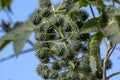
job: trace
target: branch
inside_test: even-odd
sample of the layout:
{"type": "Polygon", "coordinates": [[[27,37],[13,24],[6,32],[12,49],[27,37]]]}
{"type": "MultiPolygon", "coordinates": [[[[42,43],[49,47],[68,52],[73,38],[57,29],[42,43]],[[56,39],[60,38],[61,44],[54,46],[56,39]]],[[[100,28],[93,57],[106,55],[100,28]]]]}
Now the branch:
{"type": "Polygon", "coordinates": [[[110,47],[108,50],[107,48],[105,59],[104,57],[103,64],[103,80],[106,80],[106,63],[108,59],[108,57],[107,57],[111,49],[110,47]]]}
{"type": "MultiPolygon", "coordinates": [[[[3,62],[9,59],[16,57],[16,56],[17,55],[13,54],[9,56],[4,58],[0,59],[0,62],[3,62]]],[[[25,50],[20,53],[20,55],[23,54],[27,53],[34,50],[32,47],[31,49],[25,50]]]]}
{"type": "Polygon", "coordinates": [[[34,46],[34,43],[32,41],[28,40],[28,43],[32,46],[34,46]]]}
{"type": "Polygon", "coordinates": [[[107,77],[107,80],[108,80],[112,77],[120,74],[120,72],[115,72],[117,73],[113,73],[107,77]]]}
{"type": "Polygon", "coordinates": [[[106,47],[106,49],[108,49],[108,45],[106,40],[105,39],[104,37],[103,41],[104,39],[104,43],[106,47]]]}
{"type": "Polygon", "coordinates": [[[107,57],[109,59],[113,52],[116,46],[116,43],[111,50],[111,51],[107,57]]]}
{"type": "Polygon", "coordinates": [[[114,0],[112,0],[113,6],[114,8],[115,4],[114,0]]]}
{"type": "Polygon", "coordinates": [[[90,8],[91,11],[94,18],[95,18],[95,15],[92,7],[91,4],[89,4],[90,8]]]}
{"type": "Polygon", "coordinates": [[[106,80],[106,63],[107,61],[110,57],[114,50],[116,46],[116,44],[112,47],[114,48],[109,47],[109,49],[107,49],[105,58],[103,62],[103,80],[106,80]]]}
{"type": "Polygon", "coordinates": [[[57,12],[61,7],[63,5],[64,1],[64,0],[59,4],[59,5],[55,11],[57,12]]]}

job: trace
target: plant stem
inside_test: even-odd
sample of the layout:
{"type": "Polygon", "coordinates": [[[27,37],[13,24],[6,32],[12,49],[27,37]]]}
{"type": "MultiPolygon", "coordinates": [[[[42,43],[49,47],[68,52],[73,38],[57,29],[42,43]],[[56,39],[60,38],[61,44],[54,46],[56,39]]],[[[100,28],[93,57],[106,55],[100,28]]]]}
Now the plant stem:
{"type": "Polygon", "coordinates": [[[112,77],[120,74],[120,72],[115,72],[117,73],[113,73],[107,77],[107,80],[108,80],[112,77]]]}
{"type": "Polygon", "coordinates": [[[34,46],[34,43],[32,41],[28,40],[28,43],[32,46],[34,46]]]}
{"type": "MultiPolygon", "coordinates": [[[[16,57],[16,56],[17,55],[13,54],[9,56],[4,58],[0,59],[0,62],[3,62],[9,59],[16,57]]],[[[31,49],[25,50],[20,53],[20,55],[23,54],[27,53],[34,50],[32,47],[31,49]]]]}
{"type": "Polygon", "coordinates": [[[114,0],[112,0],[113,6],[114,8],[115,4],[114,0]]]}
{"type": "Polygon", "coordinates": [[[90,8],[91,11],[94,18],[95,18],[95,15],[92,7],[91,4],[89,4],[90,8]]]}
{"type": "Polygon", "coordinates": [[[107,49],[105,58],[103,62],[103,80],[106,80],[106,63],[107,61],[110,57],[114,50],[116,46],[116,44],[111,48],[110,46],[109,49],[107,49]]]}
{"type": "Polygon", "coordinates": [[[62,1],[59,5],[55,11],[57,12],[60,8],[62,5],[64,1],[62,1]]]}
{"type": "Polygon", "coordinates": [[[106,47],[106,49],[108,49],[108,45],[106,40],[105,39],[104,37],[103,41],[104,39],[104,43],[106,47]]]}

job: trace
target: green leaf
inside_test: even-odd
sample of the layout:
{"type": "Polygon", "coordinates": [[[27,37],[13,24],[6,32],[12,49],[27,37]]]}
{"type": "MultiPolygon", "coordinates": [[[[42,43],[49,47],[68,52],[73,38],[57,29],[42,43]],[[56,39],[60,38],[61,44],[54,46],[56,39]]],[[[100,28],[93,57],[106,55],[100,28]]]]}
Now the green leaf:
{"type": "Polygon", "coordinates": [[[2,8],[1,0],[0,1],[0,11],[2,8]]]}
{"type": "Polygon", "coordinates": [[[117,22],[120,23],[120,15],[115,15],[114,17],[117,22]]]}
{"type": "Polygon", "coordinates": [[[1,45],[0,50],[1,50],[11,42],[11,40],[7,40],[1,45]]]}
{"type": "Polygon", "coordinates": [[[94,56],[90,56],[90,64],[91,70],[94,74],[95,73],[97,69],[95,68],[97,68],[97,64],[96,60],[94,56]]]}
{"type": "Polygon", "coordinates": [[[9,43],[13,40],[14,36],[8,33],[8,34],[0,38],[0,50],[1,50],[9,43]]]}
{"type": "Polygon", "coordinates": [[[100,25],[101,25],[99,21],[99,18],[93,18],[91,19],[84,24],[80,30],[80,34],[93,32],[97,32],[100,25]]]}
{"type": "Polygon", "coordinates": [[[105,11],[107,14],[110,20],[112,20],[115,15],[120,15],[120,9],[116,8],[112,6],[107,6],[105,9],[105,11]]]}
{"type": "Polygon", "coordinates": [[[28,21],[24,23],[21,23],[21,25],[16,25],[16,28],[9,32],[4,36],[0,38],[0,50],[2,50],[8,43],[12,41],[13,43],[14,50],[17,56],[18,56],[22,49],[24,45],[28,39],[33,30],[33,26],[31,22],[29,21],[28,21]]]}
{"type": "Polygon", "coordinates": [[[79,0],[80,9],[81,7],[85,7],[89,5],[87,1],[85,0],[79,0]]]}
{"type": "Polygon", "coordinates": [[[74,62],[71,61],[70,63],[73,70],[74,68],[75,70],[75,66],[74,62]]]}
{"type": "Polygon", "coordinates": [[[12,0],[0,0],[0,10],[6,7],[10,10],[10,6],[12,2],[12,0]]]}
{"type": "Polygon", "coordinates": [[[22,25],[20,25],[22,26],[15,29],[17,30],[13,33],[15,38],[14,37],[13,44],[14,50],[16,54],[16,56],[18,56],[22,50],[24,46],[24,45],[29,38],[33,30],[33,27],[31,22],[27,22],[25,23],[22,25]]]}
{"type": "Polygon", "coordinates": [[[99,31],[100,32],[98,32],[92,36],[89,42],[89,46],[90,58],[90,65],[91,69],[93,72],[94,74],[96,70],[99,72],[103,71],[102,70],[102,66],[100,54],[100,44],[102,40],[104,37],[103,33],[99,31]],[[94,63],[93,64],[93,62],[94,62],[94,63]]]}
{"type": "Polygon", "coordinates": [[[113,18],[111,21],[109,21],[107,26],[103,29],[100,30],[103,32],[103,33],[111,42],[116,43],[120,43],[120,26],[118,22],[113,18]]]}

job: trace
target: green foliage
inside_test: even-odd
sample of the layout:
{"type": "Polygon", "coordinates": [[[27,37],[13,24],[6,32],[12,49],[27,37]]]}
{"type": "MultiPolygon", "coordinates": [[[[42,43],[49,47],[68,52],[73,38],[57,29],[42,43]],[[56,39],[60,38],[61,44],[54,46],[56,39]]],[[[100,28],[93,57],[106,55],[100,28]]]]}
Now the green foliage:
{"type": "MultiPolygon", "coordinates": [[[[51,14],[46,17],[42,15],[41,18],[41,19],[38,23],[40,24],[35,25],[34,31],[36,32],[35,38],[37,41],[37,43],[35,45],[36,56],[37,56],[41,63],[37,68],[37,73],[45,79],[63,79],[61,80],[68,79],[73,79],[71,80],[78,79],[82,79],[91,80],[92,78],[96,78],[96,76],[92,74],[91,75],[91,70],[89,65],[89,58],[87,53],[88,51],[87,42],[90,37],[90,35],[88,34],[79,34],[79,31],[82,26],[88,17],[88,13],[85,11],[76,9],[72,10],[69,8],[74,5],[69,5],[70,7],[66,6],[66,7],[63,8],[66,9],[66,13],[64,14],[58,11],[60,9],[56,8],[58,12],[55,11],[55,12],[50,9],[47,9],[48,8],[43,9],[41,8],[39,12],[40,13],[35,13],[35,15],[39,15],[44,14],[45,10],[46,9],[48,10],[50,10],[46,12],[52,11],[51,14]],[[81,25],[79,25],[78,21],[79,21],[83,24],[81,25]],[[86,76],[90,76],[88,78],[84,77],[86,76]],[[89,73],[86,73],[87,72],[89,73]]],[[[66,4],[67,5],[73,3],[68,1],[66,4]]],[[[46,7],[44,6],[42,5],[42,7],[46,7]]],[[[33,19],[33,23],[34,25],[34,21],[33,19]]],[[[69,0],[72,1],[74,0],[69,0]]],[[[34,20],[34,15],[33,18],[34,20]]],[[[58,7],[60,7],[59,5],[58,7]]]]}
{"type": "MultiPolygon", "coordinates": [[[[37,58],[39,59],[41,64],[38,65],[36,70],[38,74],[39,75],[43,77],[44,79],[59,80],[101,80],[103,71],[102,61],[100,55],[100,45],[104,37],[111,41],[109,42],[116,43],[120,43],[120,37],[119,39],[120,33],[119,29],[120,25],[120,9],[113,7],[115,2],[116,3],[120,4],[119,0],[64,0],[59,4],[55,7],[52,3],[52,0],[40,0],[40,9],[35,12],[32,16],[31,20],[33,24],[28,20],[27,22],[15,25],[15,28],[14,28],[9,31],[5,31],[9,33],[0,38],[0,50],[1,50],[11,42],[13,42],[13,44],[14,50],[17,56],[19,55],[32,32],[35,31],[35,40],[36,38],[35,50],[37,58]],[[87,11],[80,9],[83,8],[88,7],[88,5],[91,9],[91,6],[95,6],[99,13],[100,13],[99,17],[95,17],[88,20],[89,14],[87,11]],[[109,5],[108,6],[104,4],[104,1],[109,1],[113,2],[113,6],[109,5]],[[95,32],[94,34],[90,34],[91,32],[95,32]]],[[[10,9],[10,5],[12,1],[12,0],[7,1],[5,0],[0,0],[0,10],[5,8],[6,6],[9,10],[10,9]]],[[[109,59],[106,63],[106,69],[110,69],[112,67],[112,63],[109,59]]],[[[9,26],[3,22],[1,23],[5,25],[5,26],[9,26]]]]}
{"type": "MultiPolygon", "coordinates": [[[[68,0],[61,2],[55,9],[52,5],[49,0],[48,3],[51,5],[45,4],[46,6],[43,5],[43,1],[41,0],[41,9],[34,15],[40,15],[37,17],[33,16],[33,20],[32,21],[35,26],[34,32],[35,31],[36,32],[35,39],[38,41],[35,45],[36,56],[37,56],[41,63],[37,68],[37,71],[39,75],[46,79],[60,79],[64,80],[69,79],[73,80],[77,79],[84,80],[90,80],[94,79],[98,80],[102,78],[102,70],[103,66],[102,65],[102,61],[100,55],[100,44],[104,37],[107,37],[107,38],[112,37],[110,40],[112,41],[113,38],[116,42],[116,38],[114,39],[115,38],[113,37],[117,35],[112,35],[115,33],[116,34],[115,28],[111,30],[114,30],[110,33],[114,33],[109,35],[111,36],[108,37],[107,30],[109,30],[110,21],[114,19],[116,21],[117,25],[119,21],[119,17],[118,12],[120,11],[115,9],[117,8],[107,7],[105,6],[101,0],[92,1],[84,0],[85,1],[79,0],[79,4],[77,0],[68,0]],[[84,7],[91,4],[97,7],[97,8],[101,14],[98,18],[93,18],[87,21],[88,15],[89,14],[85,11],[78,8],[84,7]],[[91,32],[96,32],[91,38],[90,34],[91,32]],[[88,39],[89,41],[88,46],[87,43],[88,39]],[[112,12],[113,9],[116,12],[112,12]],[[78,6],[75,8],[73,7],[78,6]],[[85,2],[84,3],[84,4],[81,3],[85,2]],[[38,22],[37,23],[37,24],[34,23],[38,22]]],[[[119,30],[118,27],[116,30],[119,30]]]]}
{"type": "Polygon", "coordinates": [[[120,43],[120,37],[119,39],[120,34],[120,30],[119,32],[120,27],[118,23],[114,18],[113,20],[109,21],[108,24],[102,31],[104,34],[111,42],[116,43],[120,43]]]}
{"type": "Polygon", "coordinates": [[[101,32],[97,32],[99,33],[94,34],[91,38],[89,42],[89,46],[90,58],[90,66],[93,73],[97,72],[95,71],[97,70],[100,74],[102,71],[102,66],[100,54],[100,44],[104,36],[101,32]]]}
{"type": "Polygon", "coordinates": [[[114,16],[119,15],[120,15],[120,9],[116,8],[112,6],[106,6],[105,8],[105,12],[106,12],[109,19],[110,20],[112,20],[114,16]]]}
{"type": "Polygon", "coordinates": [[[0,10],[6,7],[10,10],[10,6],[12,2],[12,0],[0,0],[0,10]]]}
{"type": "Polygon", "coordinates": [[[13,42],[13,44],[14,50],[16,55],[18,56],[22,50],[22,49],[24,45],[28,39],[33,30],[33,28],[31,22],[27,22],[25,23],[21,23],[21,25],[17,26],[19,25],[16,25],[17,27],[11,31],[7,33],[7,34],[0,38],[0,47],[1,51],[5,46],[7,46],[8,43],[13,42]]]}
{"type": "Polygon", "coordinates": [[[85,0],[79,0],[80,9],[81,7],[85,7],[88,6],[88,2],[85,0]]]}

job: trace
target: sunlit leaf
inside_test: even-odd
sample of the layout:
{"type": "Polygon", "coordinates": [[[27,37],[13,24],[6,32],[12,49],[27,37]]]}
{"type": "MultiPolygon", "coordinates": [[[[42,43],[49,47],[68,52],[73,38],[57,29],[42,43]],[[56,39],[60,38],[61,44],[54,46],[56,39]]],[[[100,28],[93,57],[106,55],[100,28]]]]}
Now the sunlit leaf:
{"type": "Polygon", "coordinates": [[[98,32],[92,36],[89,42],[89,46],[90,56],[90,65],[91,69],[93,72],[94,74],[95,72],[96,69],[99,73],[100,72],[102,71],[102,66],[100,54],[100,44],[104,36],[103,33],[99,32],[98,32]],[[93,64],[93,62],[94,62],[94,63],[93,64]],[[95,66],[95,64],[96,64],[96,65],[95,66]]]}
{"type": "Polygon", "coordinates": [[[111,42],[116,43],[120,43],[120,26],[116,20],[114,19],[110,21],[109,21],[108,25],[103,29],[101,30],[104,34],[111,42]]]}
{"type": "Polygon", "coordinates": [[[120,15],[120,9],[116,8],[112,6],[108,6],[105,8],[105,12],[106,11],[109,18],[110,19],[112,20],[115,15],[120,15]]]}
{"type": "Polygon", "coordinates": [[[97,62],[94,56],[90,56],[90,66],[93,73],[95,73],[97,69],[96,70],[97,66],[97,62]]]}

